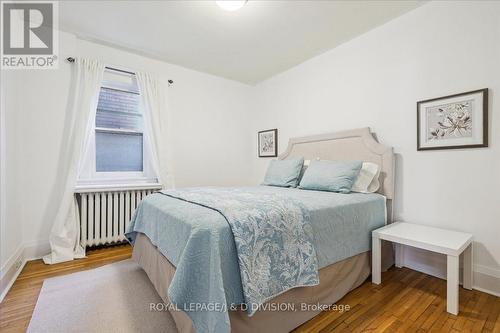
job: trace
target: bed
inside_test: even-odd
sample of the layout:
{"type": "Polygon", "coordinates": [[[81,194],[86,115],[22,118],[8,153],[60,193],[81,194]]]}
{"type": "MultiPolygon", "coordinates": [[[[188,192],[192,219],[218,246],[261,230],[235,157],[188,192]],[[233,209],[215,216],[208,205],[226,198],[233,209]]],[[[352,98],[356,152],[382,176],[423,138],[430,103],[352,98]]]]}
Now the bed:
{"type": "MultiPolygon", "coordinates": [[[[166,304],[175,305],[170,311],[180,332],[288,332],[318,314],[322,308],[316,305],[333,304],[364,281],[370,274],[370,250],[371,231],[391,221],[393,194],[393,169],[394,159],[392,149],[377,142],[368,127],[329,134],[290,139],[287,149],[278,159],[301,157],[307,159],[358,160],[377,163],[381,168],[379,193],[366,194],[356,193],[345,194],[265,186],[238,188],[205,188],[155,193],[142,201],[133,218],[127,235],[134,245],[133,258],[145,271],[159,294],[166,304]],[[250,262],[256,264],[250,269],[242,254],[239,230],[235,230],[231,218],[237,221],[247,219],[245,226],[264,213],[256,208],[265,207],[270,202],[279,209],[292,212],[290,220],[299,223],[293,228],[304,231],[292,234],[299,239],[304,238],[295,249],[294,242],[276,245],[293,252],[298,263],[282,262],[275,263],[279,258],[269,256],[260,261],[249,254],[250,262]],[[280,282],[252,285],[258,275],[280,282]],[[292,273],[295,284],[287,285],[288,272],[292,273]],[[301,212],[307,216],[307,224],[301,224],[301,212]],[[252,200],[240,208],[239,203],[248,199],[252,200]],[[249,215],[246,211],[257,211],[249,215]],[[297,277],[297,270],[303,275],[297,277]]],[[[392,264],[391,248],[386,245],[384,253],[386,267],[392,264]]],[[[266,236],[270,229],[261,229],[257,233],[266,236]]]]}

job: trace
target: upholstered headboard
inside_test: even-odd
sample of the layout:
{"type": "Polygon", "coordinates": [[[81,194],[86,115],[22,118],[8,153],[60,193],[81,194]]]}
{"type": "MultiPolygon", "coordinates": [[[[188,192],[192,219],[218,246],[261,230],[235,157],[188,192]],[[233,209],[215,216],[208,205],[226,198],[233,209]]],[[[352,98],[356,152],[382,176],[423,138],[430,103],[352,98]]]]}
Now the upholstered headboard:
{"type": "Polygon", "coordinates": [[[294,138],[290,139],[286,151],[277,158],[281,159],[285,159],[289,157],[301,157],[312,160],[317,158],[331,160],[358,160],[372,162],[377,164],[381,167],[380,180],[381,186],[377,192],[385,196],[388,200],[388,216],[390,221],[392,212],[392,201],[394,198],[394,156],[392,147],[385,146],[377,142],[368,127],[366,128],[348,130],[334,133],[311,136],[294,138]]]}

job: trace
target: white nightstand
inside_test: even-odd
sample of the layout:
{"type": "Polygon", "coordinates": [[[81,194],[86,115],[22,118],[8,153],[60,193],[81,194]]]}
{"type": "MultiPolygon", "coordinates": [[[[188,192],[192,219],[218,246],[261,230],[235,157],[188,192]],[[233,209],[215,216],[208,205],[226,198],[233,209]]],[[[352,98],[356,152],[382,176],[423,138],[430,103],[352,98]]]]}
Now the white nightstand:
{"type": "Polygon", "coordinates": [[[376,284],[381,284],[381,240],[393,241],[396,245],[396,266],[401,268],[402,256],[401,245],[406,245],[439,253],[447,255],[447,312],[457,315],[459,307],[459,257],[462,251],[464,255],[463,280],[463,287],[466,289],[472,289],[472,234],[431,227],[422,225],[402,222],[396,222],[373,231],[372,234],[372,282],[376,284]]]}

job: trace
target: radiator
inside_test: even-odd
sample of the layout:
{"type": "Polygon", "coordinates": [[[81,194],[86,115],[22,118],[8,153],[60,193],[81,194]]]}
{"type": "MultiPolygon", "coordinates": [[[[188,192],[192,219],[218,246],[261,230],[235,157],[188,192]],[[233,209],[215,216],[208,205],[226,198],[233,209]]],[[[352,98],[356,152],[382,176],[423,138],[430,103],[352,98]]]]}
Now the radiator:
{"type": "Polygon", "coordinates": [[[80,221],[80,239],[82,247],[87,247],[124,242],[126,240],[124,233],[129,224],[133,214],[140,201],[149,194],[153,193],[157,189],[132,189],[134,190],[76,193],[79,207],[80,221]]]}

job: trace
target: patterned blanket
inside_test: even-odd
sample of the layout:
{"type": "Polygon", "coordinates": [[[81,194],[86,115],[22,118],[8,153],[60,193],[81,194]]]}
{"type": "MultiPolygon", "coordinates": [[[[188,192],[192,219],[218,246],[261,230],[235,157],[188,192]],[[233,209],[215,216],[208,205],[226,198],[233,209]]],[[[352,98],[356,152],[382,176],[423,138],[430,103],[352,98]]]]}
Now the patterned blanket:
{"type": "Polygon", "coordinates": [[[264,302],[286,291],[296,287],[317,285],[319,282],[317,257],[313,243],[313,234],[308,211],[301,203],[276,193],[253,193],[240,188],[192,188],[181,190],[170,190],[161,192],[162,194],[217,211],[226,219],[232,230],[236,247],[244,296],[248,314],[253,315],[264,302]]]}

